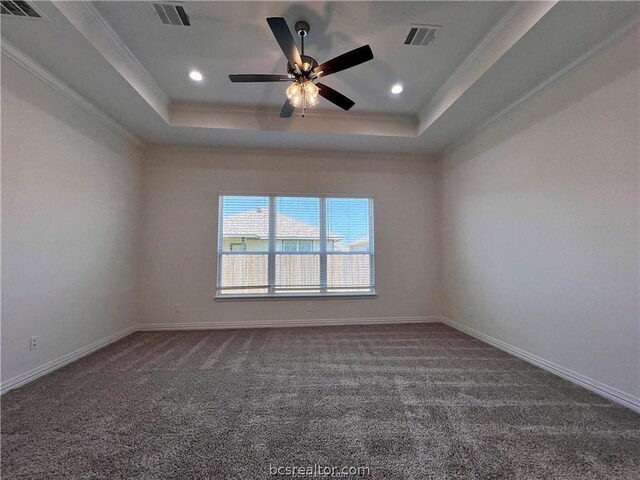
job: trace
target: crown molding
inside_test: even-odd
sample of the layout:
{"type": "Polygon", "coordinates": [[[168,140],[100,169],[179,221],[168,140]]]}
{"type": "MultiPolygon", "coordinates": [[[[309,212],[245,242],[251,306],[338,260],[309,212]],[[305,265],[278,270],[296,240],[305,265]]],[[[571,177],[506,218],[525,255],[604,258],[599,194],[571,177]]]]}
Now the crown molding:
{"type": "Polygon", "coordinates": [[[79,2],[53,1],[52,3],[61,13],[138,93],[164,120],[168,122],[169,114],[169,99],[167,95],[122,40],[91,2],[83,1],[79,2]]]}
{"type": "Polygon", "coordinates": [[[48,86],[67,99],[79,107],[84,111],[132,143],[137,147],[144,148],[145,144],[138,138],[84,97],[68,86],[4,38],[3,36],[0,43],[1,53],[35,76],[48,86]]]}
{"type": "Polygon", "coordinates": [[[636,15],[609,34],[600,39],[587,50],[567,63],[554,73],[489,118],[447,147],[437,156],[441,157],[447,155],[476,136],[500,118],[540,93],[547,88],[554,84],[579,67],[617,44],[625,38],[640,29],[640,15],[636,15]]]}
{"type": "Polygon", "coordinates": [[[556,5],[557,1],[543,1],[539,2],[518,2],[501,18],[440,88],[419,112],[418,116],[419,120],[418,135],[423,133],[440,117],[485,73],[501,58],[556,5]]]}
{"type": "Polygon", "coordinates": [[[484,54],[495,41],[498,36],[505,30],[506,26],[512,22],[514,17],[521,7],[518,3],[514,7],[510,8],[484,36],[476,46],[450,76],[432,96],[424,106],[419,110],[419,116],[425,116],[430,106],[435,104],[443,99],[447,92],[449,92],[462,76],[471,66],[475,62],[484,54]]]}
{"type": "Polygon", "coordinates": [[[91,2],[83,2],[82,6],[85,10],[87,14],[109,39],[112,43],[128,61],[137,69],[140,74],[146,78],[149,83],[153,84],[153,88],[168,102],[168,97],[159,85],[138,59],[106,20],[99,12],[91,2]]]}

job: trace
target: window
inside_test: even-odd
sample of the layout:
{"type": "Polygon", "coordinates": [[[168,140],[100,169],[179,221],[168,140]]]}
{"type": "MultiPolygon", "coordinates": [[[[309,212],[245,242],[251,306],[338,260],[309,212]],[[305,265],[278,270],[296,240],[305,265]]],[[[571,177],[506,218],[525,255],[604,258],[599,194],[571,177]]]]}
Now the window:
{"type": "Polygon", "coordinates": [[[219,220],[217,297],[254,296],[286,296],[365,295],[374,293],[373,202],[371,198],[353,198],[306,196],[262,196],[226,195],[220,197],[219,220]]]}

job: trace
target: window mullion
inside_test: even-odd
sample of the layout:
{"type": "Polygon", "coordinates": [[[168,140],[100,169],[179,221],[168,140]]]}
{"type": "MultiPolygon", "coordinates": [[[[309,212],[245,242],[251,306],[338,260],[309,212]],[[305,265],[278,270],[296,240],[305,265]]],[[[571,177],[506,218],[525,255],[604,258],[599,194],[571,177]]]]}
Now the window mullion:
{"type": "Polygon", "coordinates": [[[217,286],[216,294],[219,293],[219,288],[222,284],[222,262],[223,240],[223,227],[224,205],[224,197],[219,195],[218,228],[217,263],[217,281],[216,288],[217,286]]]}
{"type": "Polygon", "coordinates": [[[326,197],[321,197],[320,200],[320,255],[319,263],[320,271],[320,289],[322,293],[327,293],[327,239],[326,216],[326,197]]]}
{"type": "Polygon", "coordinates": [[[370,275],[370,288],[375,288],[375,262],[374,258],[375,246],[374,218],[374,207],[372,199],[369,202],[368,216],[369,215],[369,233],[369,261],[370,267],[369,271],[370,275]]]}
{"type": "Polygon", "coordinates": [[[276,221],[277,217],[276,206],[276,197],[270,196],[269,199],[269,209],[268,242],[268,283],[269,287],[268,290],[269,294],[275,294],[276,267],[276,257],[275,253],[276,249],[276,221]]]}

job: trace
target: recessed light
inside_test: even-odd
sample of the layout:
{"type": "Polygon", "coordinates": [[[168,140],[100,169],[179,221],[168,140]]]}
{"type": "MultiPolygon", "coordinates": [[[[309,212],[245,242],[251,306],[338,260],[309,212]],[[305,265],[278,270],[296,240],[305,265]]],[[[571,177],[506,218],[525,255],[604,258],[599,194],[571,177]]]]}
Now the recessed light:
{"type": "Polygon", "coordinates": [[[200,72],[196,70],[193,70],[189,72],[189,77],[194,81],[199,82],[203,80],[203,76],[200,72]]]}
{"type": "Polygon", "coordinates": [[[400,84],[396,84],[391,87],[391,93],[396,94],[400,94],[403,90],[403,86],[400,84]]]}

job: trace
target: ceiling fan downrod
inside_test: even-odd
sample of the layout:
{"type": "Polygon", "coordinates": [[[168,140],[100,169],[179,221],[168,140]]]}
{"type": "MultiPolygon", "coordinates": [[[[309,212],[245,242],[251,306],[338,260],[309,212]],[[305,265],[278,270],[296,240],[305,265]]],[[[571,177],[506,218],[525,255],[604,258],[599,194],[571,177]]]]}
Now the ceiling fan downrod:
{"type": "Polygon", "coordinates": [[[301,55],[304,55],[304,40],[310,30],[310,28],[309,24],[305,21],[300,21],[296,22],[295,27],[295,29],[298,35],[301,39],[301,55]]]}
{"type": "MultiPolygon", "coordinates": [[[[295,29],[298,35],[301,39],[301,56],[304,62],[305,53],[304,52],[304,42],[305,38],[310,30],[309,24],[305,21],[299,20],[295,25],[295,29]]],[[[304,92],[304,82],[311,81],[310,77],[303,82],[300,82],[303,87],[302,104],[302,119],[305,115],[305,111],[307,107],[307,96],[304,92]]],[[[308,69],[302,68],[303,74],[306,74],[311,68],[308,69]]],[[[306,61],[303,65],[307,64],[306,61]]]]}

